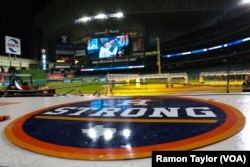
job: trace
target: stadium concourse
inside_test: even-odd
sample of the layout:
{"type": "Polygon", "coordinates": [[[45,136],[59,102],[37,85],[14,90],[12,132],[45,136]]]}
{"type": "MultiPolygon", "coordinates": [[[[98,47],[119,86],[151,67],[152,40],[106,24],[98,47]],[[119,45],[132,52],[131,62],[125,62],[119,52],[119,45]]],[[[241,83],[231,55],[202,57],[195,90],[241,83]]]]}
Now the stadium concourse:
{"type": "Polygon", "coordinates": [[[1,137],[0,142],[1,151],[0,166],[13,167],[67,167],[71,166],[78,167],[82,166],[95,167],[121,167],[125,166],[134,167],[148,167],[152,166],[151,152],[154,150],[191,150],[195,151],[199,150],[206,151],[246,151],[250,150],[249,138],[250,126],[249,121],[250,117],[249,108],[250,93],[222,93],[218,94],[214,93],[188,93],[184,94],[175,94],[167,95],[161,94],[149,96],[119,97],[97,96],[90,95],[80,96],[75,96],[35,97],[1,98],[0,107],[1,105],[0,115],[7,115],[11,118],[0,122],[1,137]],[[96,131],[93,135],[91,132],[90,127],[96,131]],[[109,133],[105,133],[107,129],[109,133]],[[151,115],[147,114],[150,111],[151,115]]]}

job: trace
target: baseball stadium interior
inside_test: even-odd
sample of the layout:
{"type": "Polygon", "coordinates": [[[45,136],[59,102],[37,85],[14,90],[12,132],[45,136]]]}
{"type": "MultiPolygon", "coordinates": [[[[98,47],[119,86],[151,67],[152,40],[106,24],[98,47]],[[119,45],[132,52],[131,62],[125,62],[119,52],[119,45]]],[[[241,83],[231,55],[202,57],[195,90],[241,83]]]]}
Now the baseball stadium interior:
{"type": "MultiPolygon", "coordinates": [[[[108,107],[117,107],[120,99],[130,100],[136,97],[141,100],[146,98],[152,101],[160,101],[165,104],[168,98],[174,98],[173,103],[177,105],[181,101],[180,106],[194,107],[190,104],[201,103],[205,105],[209,104],[211,108],[219,108],[220,112],[229,112],[236,113],[237,119],[231,129],[227,130],[230,134],[196,144],[173,148],[183,150],[207,151],[212,150],[246,151],[250,150],[248,139],[250,130],[248,104],[250,99],[250,4],[247,0],[146,0],[115,1],[111,0],[50,0],[38,1],[12,0],[8,2],[0,1],[0,36],[1,40],[0,57],[0,124],[1,137],[0,142],[1,151],[0,166],[13,167],[54,167],[59,166],[120,167],[124,166],[135,167],[150,167],[152,163],[151,156],[147,153],[156,145],[139,148],[129,148],[133,151],[123,153],[122,149],[117,151],[118,143],[107,145],[108,151],[101,150],[106,147],[95,141],[83,150],[72,150],[76,145],[72,144],[68,152],[61,148],[52,146],[54,150],[45,150],[50,146],[41,142],[44,148],[24,143],[30,137],[24,133],[32,134],[32,128],[22,129],[22,124],[34,123],[27,116],[33,116],[38,119],[52,119],[52,117],[41,118],[33,115],[42,112],[47,113],[52,112],[51,106],[57,107],[69,104],[73,109],[81,100],[85,108],[91,100],[91,106],[96,108],[110,104],[108,107]],[[16,134],[16,129],[20,129],[23,135],[16,134]],[[78,155],[77,151],[84,152],[82,156],[78,155]],[[110,99],[119,99],[113,101],[111,106],[110,99]],[[56,149],[61,150],[61,156],[56,149]],[[192,102],[188,102],[188,97],[192,102]]],[[[95,127],[101,132],[101,128],[105,129],[107,125],[101,127],[98,123],[95,127]]],[[[85,118],[89,124],[100,122],[85,118]]],[[[31,143],[38,144],[37,139],[32,138],[31,143]]],[[[136,106],[136,98],[131,104],[136,106]]],[[[110,120],[119,122],[120,118],[110,120]]],[[[132,139],[129,144],[136,145],[132,139]]],[[[73,118],[66,117],[74,122],[73,118]]],[[[162,146],[170,146],[171,143],[162,146]]],[[[76,124],[67,123],[72,126],[76,124]]],[[[137,121],[132,120],[131,124],[137,121]]]]}

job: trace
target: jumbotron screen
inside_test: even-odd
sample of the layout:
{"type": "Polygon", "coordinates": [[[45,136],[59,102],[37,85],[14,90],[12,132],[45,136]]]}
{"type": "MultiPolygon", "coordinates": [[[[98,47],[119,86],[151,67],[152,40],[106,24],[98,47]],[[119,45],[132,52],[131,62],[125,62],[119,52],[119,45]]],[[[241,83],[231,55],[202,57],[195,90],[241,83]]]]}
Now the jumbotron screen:
{"type": "Polygon", "coordinates": [[[116,35],[118,36],[99,37],[91,38],[88,40],[87,47],[87,54],[89,59],[96,59],[115,58],[125,56],[129,54],[130,48],[130,41],[128,35],[116,35]]]}

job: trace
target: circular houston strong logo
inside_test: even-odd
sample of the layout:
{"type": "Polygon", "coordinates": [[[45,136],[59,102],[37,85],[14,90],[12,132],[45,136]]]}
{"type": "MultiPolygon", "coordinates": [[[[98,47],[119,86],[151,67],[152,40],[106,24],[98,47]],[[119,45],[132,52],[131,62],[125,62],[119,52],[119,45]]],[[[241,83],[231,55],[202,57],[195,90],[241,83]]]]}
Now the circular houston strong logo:
{"type": "Polygon", "coordinates": [[[10,123],[5,130],[6,137],[13,143],[21,147],[35,152],[52,156],[74,159],[97,160],[108,160],[129,159],[150,157],[153,150],[190,150],[220,141],[231,136],[240,130],[244,126],[245,120],[244,116],[236,109],[228,105],[208,100],[178,97],[156,97],[133,97],[103,98],[58,105],[38,110],[23,116],[10,123]]]}

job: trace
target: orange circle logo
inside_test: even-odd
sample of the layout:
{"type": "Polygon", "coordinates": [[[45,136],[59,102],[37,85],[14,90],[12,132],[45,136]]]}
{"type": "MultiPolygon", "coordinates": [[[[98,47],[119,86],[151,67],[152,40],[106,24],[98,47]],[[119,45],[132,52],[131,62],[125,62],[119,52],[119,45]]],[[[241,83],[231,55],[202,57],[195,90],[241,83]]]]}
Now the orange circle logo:
{"type": "Polygon", "coordinates": [[[23,116],[10,123],[5,130],[6,137],[13,143],[21,147],[35,152],[52,156],[74,159],[95,160],[110,160],[129,159],[151,157],[152,151],[167,150],[190,150],[208,145],[225,139],[237,133],[245,124],[245,118],[240,111],[228,105],[208,100],[193,99],[193,98],[156,96],[154,97],[135,97],[103,98],[58,105],[38,110],[23,116]]]}

